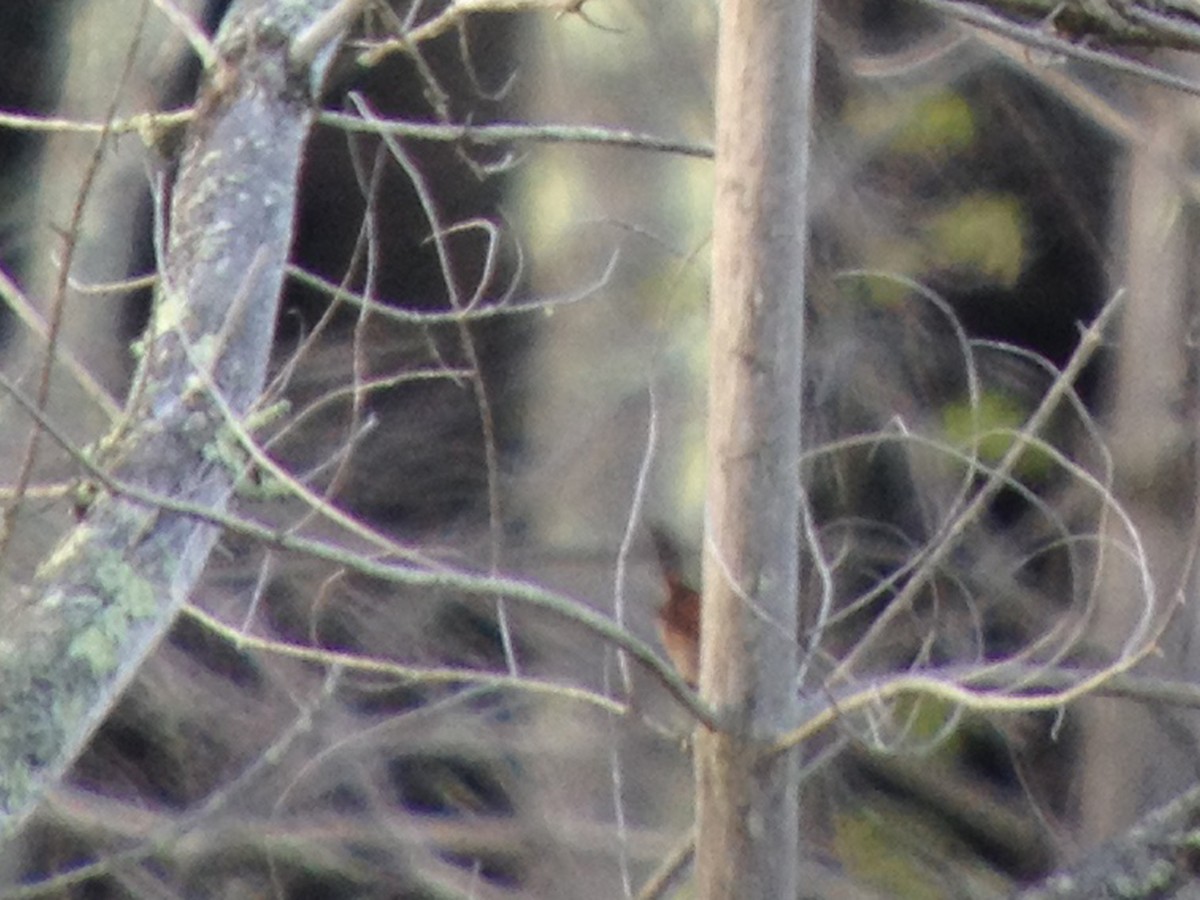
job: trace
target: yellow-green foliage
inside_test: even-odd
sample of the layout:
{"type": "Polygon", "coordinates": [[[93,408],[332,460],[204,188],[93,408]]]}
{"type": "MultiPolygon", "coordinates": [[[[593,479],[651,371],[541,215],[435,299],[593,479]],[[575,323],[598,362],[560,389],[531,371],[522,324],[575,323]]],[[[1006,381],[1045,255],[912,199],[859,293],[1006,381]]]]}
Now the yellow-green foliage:
{"type": "Polygon", "coordinates": [[[890,152],[926,157],[947,157],[967,149],[974,143],[977,134],[974,115],[969,103],[958,93],[950,89],[942,89],[911,100],[888,93],[854,97],[847,104],[845,122],[857,136],[873,143],[883,141],[890,152]]]}
{"type": "Polygon", "coordinates": [[[934,267],[969,271],[1009,287],[1016,283],[1022,271],[1025,255],[1025,227],[1022,206],[1018,198],[1008,194],[974,193],[961,198],[953,205],[930,218],[925,226],[930,261],[934,267]]]}
{"type": "Polygon", "coordinates": [[[942,699],[926,696],[900,697],[892,707],[891,719],[894,724],[893,731],[899,730],[899,750],[917,750],[926,749],[945,757],[952,757],[958,750],[961,744],[961,708],[942,699]]]}
{"type": "Polygon", "coordinates": [[[969,104],[960,94],[951,90],[943,90],[925,97],[919,101],[912,113],[902,123],[892,142],[892,148],[898,152],[917,155],[948,155],[966,149],[974,143],[976,136],[975,119],[969,104]]]}
{"type": "Polygon", "coordinates": [[[923,815],[918,809],[880,794],[857,796],[854,806],[834,813],[834,851],[849,876],[857,882],[870,885],[894,900],[958,900],[963,897],[997,897],[1007,895],[1005,880],[966,848],[943,820],[923,815]]]}
{"type": "MultiPolygon", "coordinates": [[[[914,269],[913,260],[916,255],[911,244],[902,245],[898,241],[891,246],[899,251],[899,258],[890,258],[887,265],[881,265],[876,271],[860,273],[838,278],[836,282],[837,291],[836,302],[857,303],[866,308],[872,306],[894,310],[901,315],[906,303],[913,297],[913,284],[900,274],[914,269]]],[[[819,296],[815,301],[820,302],[819,296]]]]}
{"type": "MultiPolygon", "coordinates": [[[[946,405],[942,412],[943,430],[948,441],[965,452],[974,452],[984,463],[996,463],[1008,452],[1029,413],[1010,396],[998,391],[987,391],[980,396],[978,405],[974,408],[965,400],[946,405]]],[[[1050,455],[1033,447],[1025,449],[1012,473],[1023,479],[1037,479],[1046,476],[1052,463],[1050,455]]]]}
{"type": "Polygon", "coordinates": [[[834,817],[834,844],[836,854],[852,877],[880,888],[898,900],[948,900],[947,893],[930,883],[929,875],[896,839],[899,820],[890,822],[865,806],[856,811],[840,813],[834,817]]]}

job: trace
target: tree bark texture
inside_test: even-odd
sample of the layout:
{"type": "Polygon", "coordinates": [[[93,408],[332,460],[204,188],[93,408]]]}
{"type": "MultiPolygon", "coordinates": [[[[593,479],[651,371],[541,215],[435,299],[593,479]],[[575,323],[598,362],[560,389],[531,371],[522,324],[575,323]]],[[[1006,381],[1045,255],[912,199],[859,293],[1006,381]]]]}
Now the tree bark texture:
{"type": "Polygon", "coordinates": [[[700,732],[696,743],[698,897],[783,898],[796,896],[799,813],[797,764],[792,753],[767,760],[758,752],[764,739],[791,721],[796,705],[799,524],[802,498],[799,472],[809,125],[814,4],[805,0],[730,0],[722,4],[718,59],[716,182],[709,392],[707,528],[705,552],[701,693],[724,717],[726,729],[700,732]]]}
{"type": "Polygon", "coordinates": [[[312,86],[320,82],[318,73],[294,68],[288,54],[292,39],[335,3],[331,0],[296,3],[243,0],[233,5],[215,42],[219,63],[210,71],[180,161],[152,325],[143,343],[141,366],[122,422],[89,453],[101,490],[79,524],[42,565],[0,642],[0,830],[12,831],[32,809],[48,785],[64,773],[124,687],[165,632],[198,579],[220,530],[213,524],[169,506],[173,502],[223,512],[243,466],[220,451],[233,445],[230,416],[245,417],[264,387],[279,295],[291,242],[298,171],[313,115],[312,86]]]}

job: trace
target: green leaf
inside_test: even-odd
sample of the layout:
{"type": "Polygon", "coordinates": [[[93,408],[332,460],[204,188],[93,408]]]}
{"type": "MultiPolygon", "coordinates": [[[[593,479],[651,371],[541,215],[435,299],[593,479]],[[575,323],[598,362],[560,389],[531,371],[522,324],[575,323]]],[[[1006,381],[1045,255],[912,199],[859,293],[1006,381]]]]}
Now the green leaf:
{"type": "MultiPolygon", "coordinates": [[[[977,406],[973,408],[966,400],[945,405],[942,412],[943,431],[948,441],[967,452],[974,451],[985,463],[997,463],[1009,451],[1026,419],[1027,411],[1009,395],[993,390],[982,395],[977,406]]],[[[1029,480],[1044,478],[1053,464],[1050,455],[1031,446],[1022,454],[1014,470],[1014,475],[1029,480]]]]}
{"type": "Polygon", "coordinates": [[[936,267],[972,271],[985,278],[996,281],[1007,287],[1013,286],[1021,274],[1025,256],[1025,224],[1022,206],[1018,198],[1010,195],[989,193],[976,193],[963,198],[951,207],[932,217],[926,224],[926,232],[932,264],[936,267]]]}
{"type": "Polygon", "coordinates": [[[969,148],[976,138],[975,118],[969,104],[960,94],[947,90],[923,98],[901,126],[891,146],[897,152],[916,155],[934,155],[947,156],[969,148]]]}

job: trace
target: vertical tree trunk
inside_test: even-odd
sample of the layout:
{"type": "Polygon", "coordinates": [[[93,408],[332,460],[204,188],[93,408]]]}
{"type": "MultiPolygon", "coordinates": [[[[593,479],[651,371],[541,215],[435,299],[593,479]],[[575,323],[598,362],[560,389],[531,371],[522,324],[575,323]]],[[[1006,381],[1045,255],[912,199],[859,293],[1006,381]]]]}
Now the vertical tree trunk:
{"type": "MultiPolygon", "coordinates": [[[[1200,133],[1200,119],[1195,103],[1144,85],[1134,96],[1142,140],[1131,146],[1124,183],[1117,188],[1125,206],[1116,223],[1115,246],[1125,254],[1123,276],[1129,299],[1123,304],[1110,381],[1111,399],[1107,419],[1117,495],[1131,517],[1150,562],[1161,606],[1172,602],[1189,556],[1196,505],[1187,486],[1195,483],[1196,362],[1191,341],[1196,314],[1193,213],[1181,177],[1200,133]]],[[[1167,802],[1195,779],[1194,744],[1186,738],[1188,716],[1172,721],[1168,710],[1111,699],[1091,699],[1081,707],[1085,738],[1078,785],[1080,834],[1084,846],[1093,846],[1128,828],[1147,809],[1167,802]]],[[[1113,656],[1127,645],[1144,603],[1134,570],[1114,553],[1105,554],[1090,641],[1113,656]]],[[[1145,674],[1195,680],[1198,618],[1191,603],[1174,612],[1172,626],[1159,642],[1160,653],[1140,669],[1145,674]]],[[[1178,72],[1194,78],[1200,70],[1191,60],[1166,58],[1178,72]]]]}
{"type": "Polygon", "coordinates": [[[701,691],[727,719],[728,731],[700,733],[696,746],[699,897],[795,898],[799,821],[797,768],[792,757],[765,761],[757,756],[758,741],[789,722],[795,703],[800,488],[799,471],[809,119],[814,4],[808,0],[728,0],[722,4],[717,88],[717,151],[709,405],[708,533],[705,550],[701,691]]]}

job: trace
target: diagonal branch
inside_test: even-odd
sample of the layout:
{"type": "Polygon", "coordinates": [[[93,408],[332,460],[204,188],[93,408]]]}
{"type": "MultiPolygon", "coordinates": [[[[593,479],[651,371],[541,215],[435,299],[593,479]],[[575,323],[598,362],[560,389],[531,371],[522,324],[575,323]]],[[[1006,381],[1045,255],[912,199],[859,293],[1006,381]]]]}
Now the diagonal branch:
{"type": "MultiPolygon", "coordinates": [[[[142,349],[142,361],[123,422],[92,451],[98,464],[116,478],[161,494],[218,511],[225,508],[238,474],[212,451],[223,427],[222,414],[202,384],[214,383],[228,408],[244,416],[262,392],[292,231],[297,180],[304,144],[313,120],[312,87],[320,83],[323,64],[302,72],[289,62],[291,39],[333,4],[333,0],[288,5],[262,0],[237,0],[215,40],[218,63],[210,70],[181,158],[154,320],[142,349]]],[[[198,579],[220,531],[212,524],[103,491],[87,511],[85,519],[42,565],[0,643],[0,828],[10,834],[75,758],[116,697],[169,626],[198,579]]]]}

